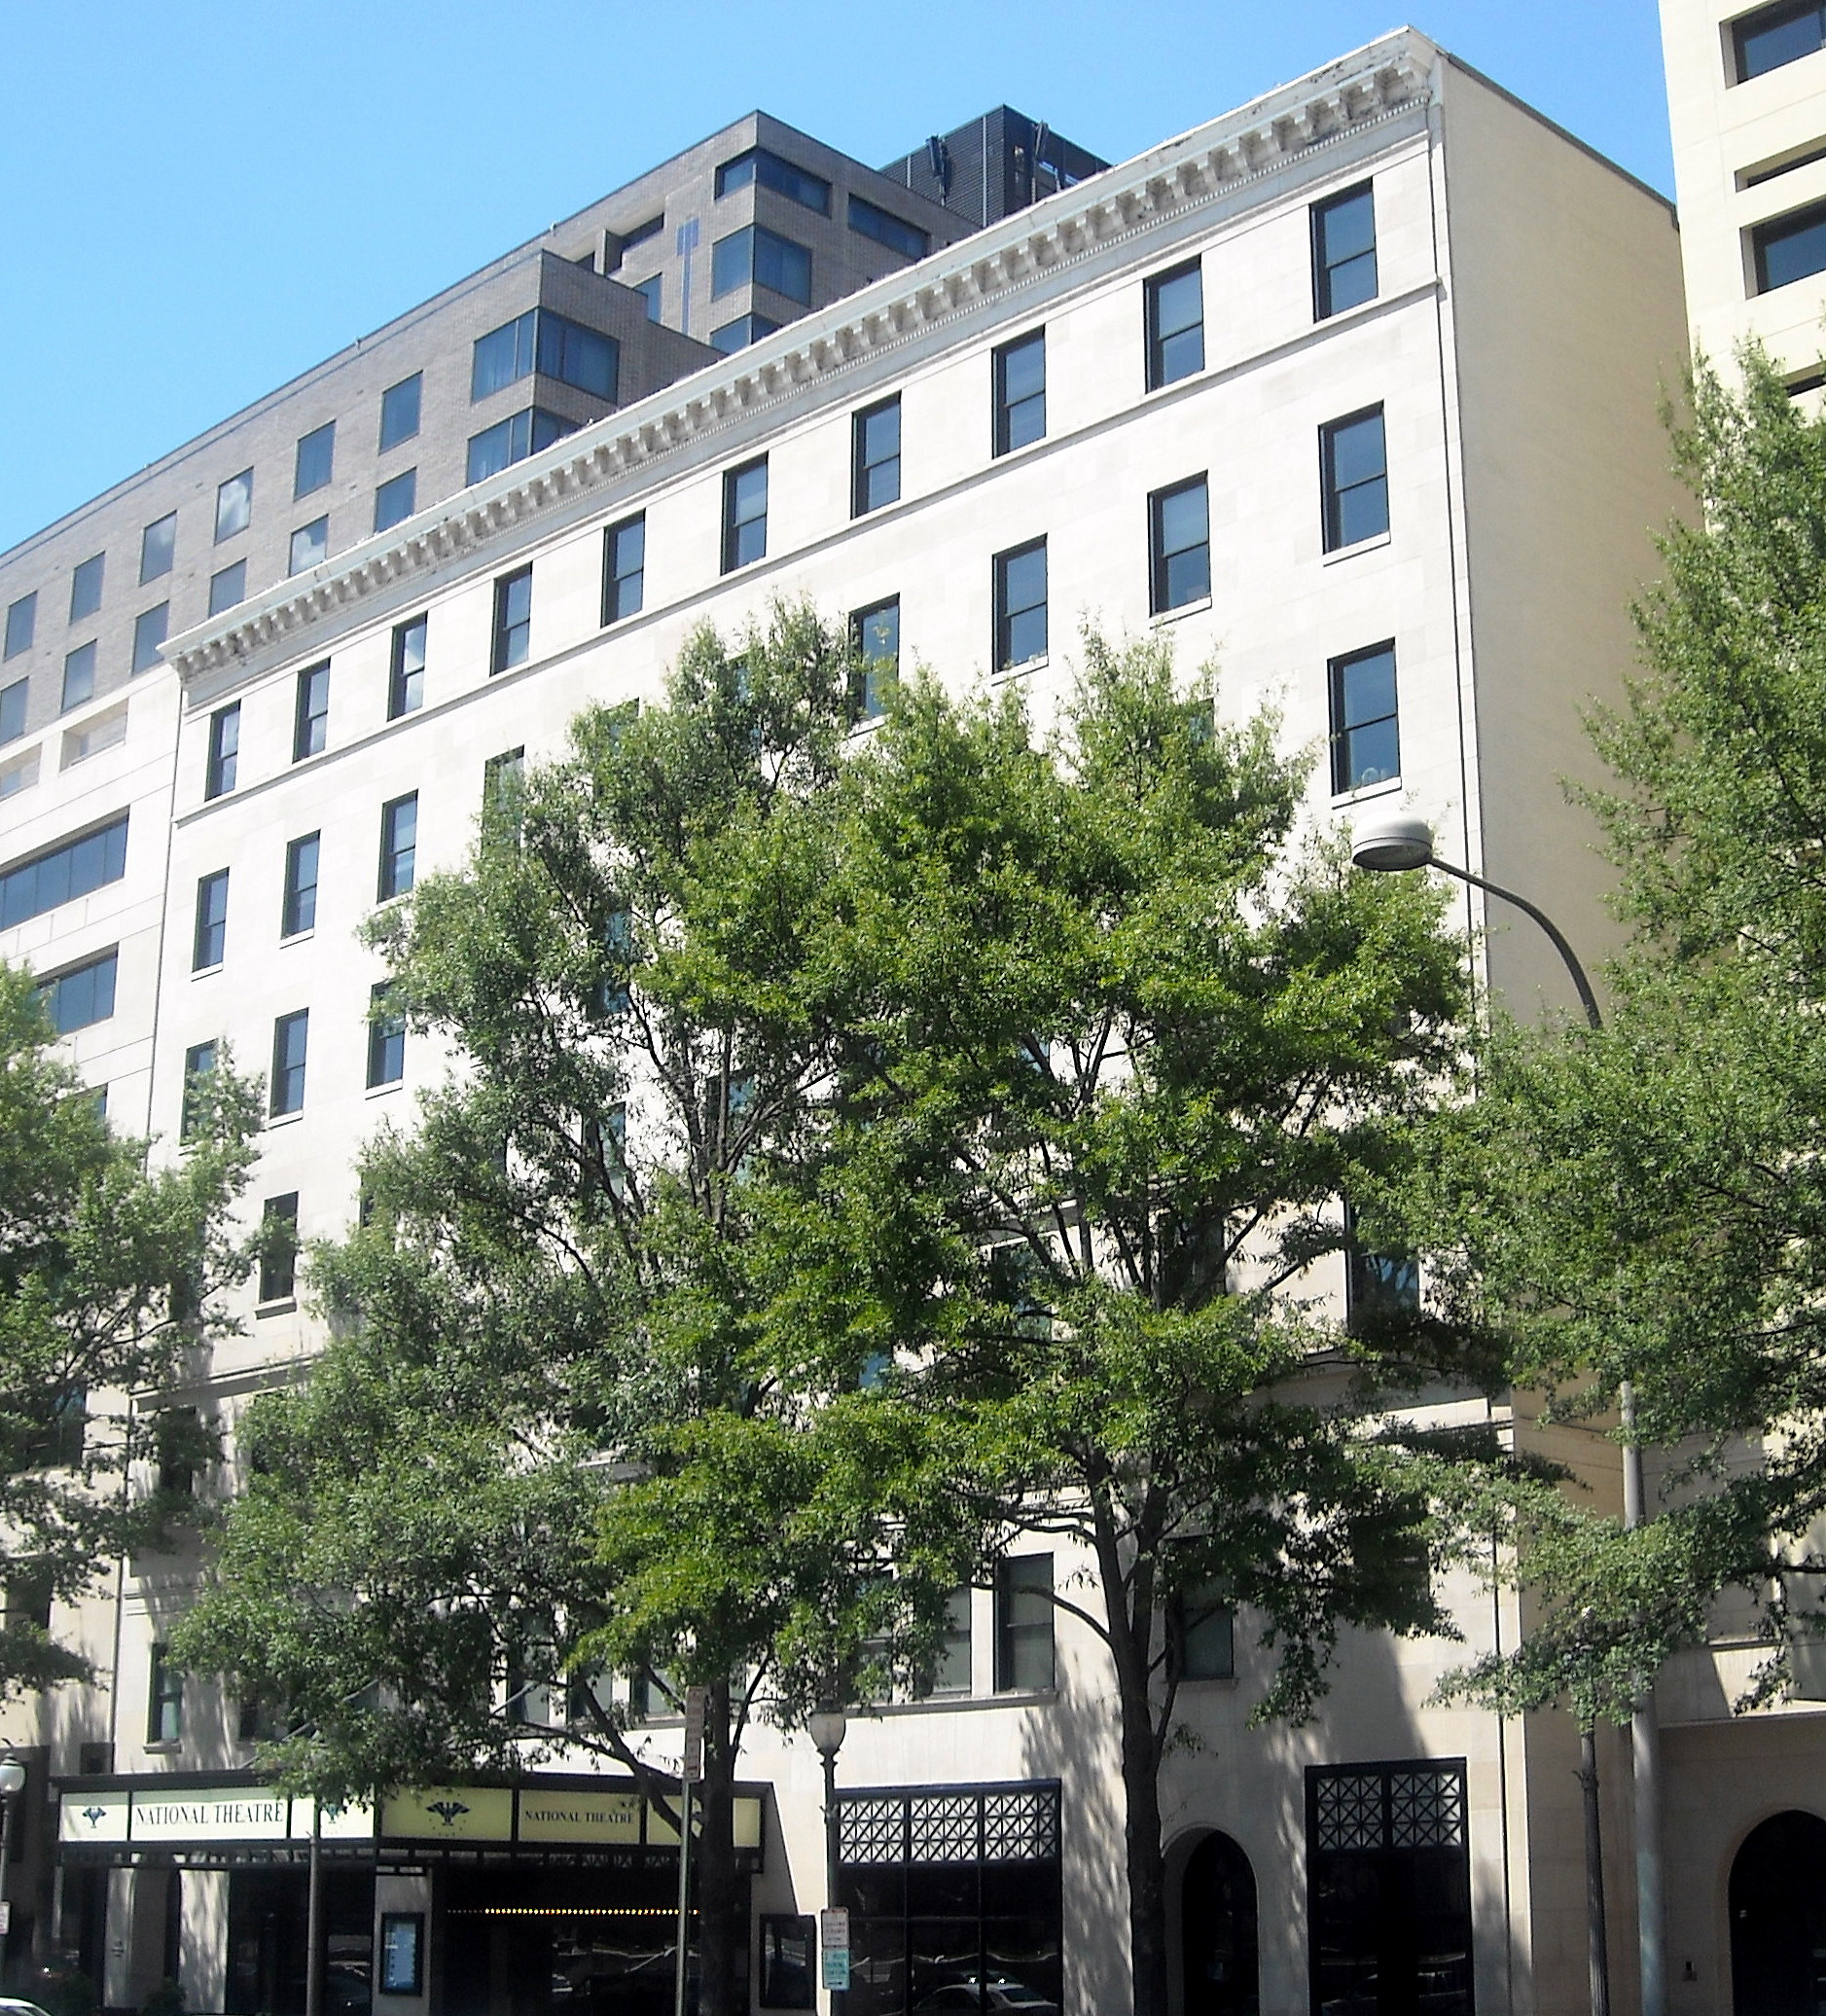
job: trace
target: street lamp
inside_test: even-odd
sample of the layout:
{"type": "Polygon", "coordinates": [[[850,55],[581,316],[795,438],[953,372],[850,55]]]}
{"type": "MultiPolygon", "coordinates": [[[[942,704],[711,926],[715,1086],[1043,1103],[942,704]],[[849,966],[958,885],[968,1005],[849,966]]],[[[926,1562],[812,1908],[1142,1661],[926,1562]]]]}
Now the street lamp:
{"type": "MultiPolygon", "coordinates": [[[[1631,1721],[1631,1754],[1635,1839],[1641,2016],[1665,2016],[1665,1995],[1659,1734],[1651,1684],[1637,1703],[1631,1721]]],[[[1522,911],[1541,927],[1562,958],[1592,1030],[1603,1028],[1601,1011],[1580,961],[1555,921],[1532,902],[1435,854],[1432,826],[1417,814],[1399,813],[1372,822],[1353,837],[1352,862],[1369,872],[1408,872],[1428,867],[1496,897],[1522,911]]],[[[1619,1405],[1625,1435],[1622,1457],[1625,1530],[1633,1530],[1645,1521],[1646,1505],[1642,1453],[1634,1434],[1636,1415],[1633,1382],[1620,1381],[1619,1405]]],[[[1587,1869],[1594,1917],[1592,1929],[1594,2011],[1608,2007],[1608,1987],[1604,1980],[1601,1867],[1587,1869]]],[[[1596,1773],[1590,1732],[1582,1731],[1582,1782],[1586,1787],[1588,1857],[1596,1839],[1596,1773]]]]}
{"type": "MultiPolygon", "coordinates": [[[[812,1743],[820,1755],[823,1768],[827,1908],[838,1908],[841,1845],[839,1814],[836,1790],[836,1762],[847,1731],[847,1716],[841,1708],[828,1704],[812,1711],[806,1725],[812,1743]]],[[[847,1990],[834,1987],[830,1991],[830,2016],[845,2016],[847,1990]]]]}

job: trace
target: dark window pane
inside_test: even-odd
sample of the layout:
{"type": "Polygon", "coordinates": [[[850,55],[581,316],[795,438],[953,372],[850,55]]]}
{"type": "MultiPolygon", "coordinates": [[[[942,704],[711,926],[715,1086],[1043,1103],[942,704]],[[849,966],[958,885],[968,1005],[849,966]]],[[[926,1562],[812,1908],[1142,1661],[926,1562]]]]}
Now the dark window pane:
{"type": "Polygon", "coordinates": [[[93,697],[95,676],[96,645],[91,641],[67,654],[64,662],[60,707],[66,711],[85,702],[93,697]]]}
{"type": "Polygon", "coordinates": [[[69,616],[72,623],[80,621],[93,614],[99,609],[102,597],[106,554],[94,556],[76,566],[72,573],[69,616]]]}
{"type": "Polygon", "coordinates": [[[320,563],[327,556],[329,519],[325,516],[292,532],[289,550],[288,573],[295,575],[320,563]]]}
{"type": "Polygon", "coordinates": [[[1152,589],[1154,613],[1162,613],[1209,596],[1210,583],[1207,486],[1202,477],[1157,494],[1151,499],[1152,589]]]}
{"type": "Polygon", "coordinates": [[[541,373],[611,402],[617,397],[618,346],[612,339],[542,308],[537,315],[537,368],[541,373]]]}
{"type": "Polygon", "coordinates": [[[768,464],[765,458],[726,474],[723,571],[729,572],[762,558],[766,553],[768,491],[768,464]]]}
{"type": "Polygon", "coordinates": [[[10,659],[30,648],[33,641],[35,629],[36,592],[32,592],[13,602],[7,609],[3,657],[10,659]]]}
{"type": "Polygon", "coordinates": [[[662,315],[662,274],[656,273],[633,287],[631,291],[640,295],[645,303],[647,317],[650,321],[660,322],[662,315]]]}
{"type": "Polygon", "coordinates": [[[491,395],[530,374],[534,367],[535,311],[529,309],[518,318],[476,340],[473,350],[471,403],[491,395]]]}
{"type": "Polygon", "coordinates": [[[717,167],[714,191],[718,198],[759,182],[820,215],[829,215],[831,187],[828,181],[764,149],[756,148],[717,167]]]}
{"type": "Polygon", "coordinates": [[[143,532],[139,578],[142,585],[169,572],[174,562],[176,526],[176,514],[172,513],[145,528],[143,532]]]}
{"type": "Polygon", "coordinates": [[[412,890],[414,879],[417,797],[414,793],[389,803],[382,810],[380,861],[377,882],[377,900],[386,901],[412,890]]]}
{"type": "Polygon", "coordinates": [[[11,927],[124,877],[128,817],[124,814],[103,827],[0,872],[0,930],[11,927]]]}
{"type": "Polygon", "coordinates": [[[313,833],[288,843],[282,904],[281,937],[291,937],[314,928],[319,868],[320,835],[313,833]]]}
{"type": "Polygon", "coordinates": [[[295,497],[301,497],[327,486],[332,481],[334,466],[335,422],[331,421],[298,440],[295,457],[295,497]]]}
{"type": "Polygon", "coordinates": [[[297,683],[293,761],[297,762],[321,752],[326,745],[329,698],[330,666],[328,661],[300,672],[297,683]]]}
{"type": "Polygon", "coordinates": [[[46,982],[38,991],[57,1034],[65,1034],[110,1018],[114,1012],[118,954],[112,950],[104,955],[46,982]]]}
{"type": "Polygon", "coordinates": [[[160,663],[162,646],[167,635],[169,611],[168,603],[161,603],[154,608],[143,612],[136,618],[132,648],[131,670],[135,676],[160,663]]]}
{"type": "Polygon", "coordinates": [[[376,534],[412,516],[415,509],[415,468],[405,471],[377,486],[375,495],[374,528],[376,534]]]}
{"type": "Polygon", "coordinates": [[[995,1596],[997,1608],[996,1668],[995,1683],[998,1691],[1050,1688],[1055,1682],[1054,1647],[1053,1559],[1050,1554],[1013,1557],[997,1565],[995,1596]]]}
{"type": "Polygon", "coordinates": [[[19,738],[25,732],[30,680],[20,679],[0,690],[0,745],[19,738]]]}
{"type": "Polygon", "coordinates": [[[852,515],[860,516],[898,500],[900,489],[900,402],[898,396],[854,416],[852,515]]]}
{"type": "Polygon", "coordinates": [[[211,718],[204,793],[205,799],[212,799],[233,790],[236,781],[240,705],[238,702],[214,712],[211,718]]]}
{"type": "Polygon", "coordinates": [[[710,340],[713,346],[726,354],[731,354],[775,332],[782,326],[766,316],[752,313],[722,325],[711,332],[710,340]]]}
{"type": "Polygon", "coordinates": [[[1203,369],[1202,302],[1201,268],[1196,264],[1146,282],[1146,306],[1149,389],[1158,388],[1203,369]]]}
{"type": "Polygon", "coordinates": [[[860,666],[860,690],[851,697],[858,719],[874,719],[884,711],[885,692],[897,677],[900,647],[900,605],[898,596],[856,613],[852,618],[852,640],[860,666]]]}
{"type": "Polygon", "coordinates": [[[1331,424],[1321,430],[1322,467],[1324,486],[1324,536],[1327,550],[1336,550],[1386,532],[1389,528],[1383,415],[1380,408],[1331,424]]]}
{"type": "Polygon", "coordinates": [[[275,1117],[301,1110],[304,1099],[308,1025],[308,1010],[301,1010],[277,1019],[275,1023],[269,1089],[269,1113],[275,1117]]]}
{"type": "Polygon", "coordinates": [[[186,1050],[185,1071],[180,1119],[180,1139],[191,1139],[202,1123],[205,1089],[201,1082],[216,1068],[218,1045],[212,1040],[192,1046],[186,1050]]]}
{"type": "Polygon", "coordinates": [[[1786,4],[1762,9],[1734,24],[1738,82],[1744,82],[1810,54],[1826,46],[1826,10],[1814,0],[1791,0],[1786,4]]]}
{"type": "Polygon", "coordinates": [[[208,612],[211,616],[224,612],[239,603],[245,596],[246,560],[237,560],[212,575],[209,586],[208,612]]]}
{"type": "Polygon", "coordinates": [[[603,621],[605,626],[637,613],[643,605],[645,520],[643,515],[611,528],[605,533],[603,621]]]}
{"type": "Polygon", "coordinates": [[[1312,229],[1316,316],[1321,319],[1375,298],[1378,288],[1373,190],[1369,184],[1312,207],[1312,229]]]}
{"type": "Polygon", "coordinates": [[[398,1082],[403,1078],[405,1035],[405,1018],[388,1008],[389,988],[382,983],[372,990],[369,1027],[367,1084],[370,1089],[398,1082]]]}
{"type": "Polygon", "coordinates": [[[382,395],[378,447],[381,451],[417,435],[420,425],[420,403],[422,374],[415,374],[384,390],[382,395]]]}
{"type": "Polygon", "coordinates": [[[716,241],[712,249],[712,291],[713,299],[752,282],[766,287],[805,306],[811,300],[811,256],[807,248],[759,226],[750,226],[716,241]]]}
{"type": "Polygon", "coordinates": [[[494,632],[491,670],[497,673],[524,662],[529,655],[532,568],[528,566],[497,581],[495,587],[494,632]]]}
{"type": "Polygon", "coordinates": [[[1385,645],[1332,662],[1333,790],[1342,793],[1391,780],[1400,774],[1394,647],[1385,645]]]}
{"type": "Polygon", "coordinates": [[[221,963],[225,955],[227,916],[230,871],[226,868],[201,877],[197,882],[193,951],[193,969],[204,969],[221,963]]]}
{"type": "Polygon", "coordinates": [[[1045,390],[1045,340],[1043,330],[996,350],[994,360],[994,453],[1005,453],[1044,437],[1046,426],[1045,390]]]}
{"type": "Polygon", "coordinates": [[[258,1299],[263,1304],[291,1298],[295,1294],[296,1279],[298,1193],[291,1193],[266,1200],[263,1207],[258,1299]]]}
{"type": "Polygon", "coordinates": [[[422,702],[423,677],[426,650],[427,618],[422,616],[394,629],[389,684],[388,718],[397,718],[419,707],[422,702]]]}
{"type": "Polygon", "coordinates": [[[1826,206],[1816,206],[1807,211],[1755,228],[1754,238],[1758,292],[1768,292],[1826,270],[1826,206]]]}
{"type": "Polygon", "coordinates": [[[929,234],[855,195],[848,198],[847,218],[849,229],[912,260],[924,258],[930,249],[929,234]]]}
{"type": "Polygon", "coordinates": [[[1046,542],[1042,540],[995,558],[996,640],[996,669],[1009,669],[1047,654],[1047,557],[1046,542]]]}

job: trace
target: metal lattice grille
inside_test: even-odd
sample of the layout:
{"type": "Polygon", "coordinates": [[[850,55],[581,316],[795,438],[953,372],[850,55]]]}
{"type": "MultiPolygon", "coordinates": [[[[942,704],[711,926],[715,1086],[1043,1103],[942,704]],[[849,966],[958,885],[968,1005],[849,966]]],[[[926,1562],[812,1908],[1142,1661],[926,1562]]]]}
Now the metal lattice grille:
{"type": "Polygon", "coordinates": [[[1052,1859],[1059,1855],[1059,1790],[1056,1783],[896,1794],[840,1794],[841,1859],[849,1866],[911,1862],[939,1863],[1052,1859]]]}
{"type": "Polygon", "coordinates": [[[1317,1846],[1322,1850],[1370,1850],[1383,1847],[1382,1776],[1378,1773],[1322,1778],[1316,1785],[1317,1846]]]}
{"type": "Polygon", "coordinates": [[[1457,1847],[1464,1841],[1463,1786],[1455,1773],[1441,1771],[1405,1771],[1390,1776],[1390,1845],[1398,1847],[1457,1847]]]}
{"type": "Polygon", "coordinates": [[[839,1811],[841,1860],[853,1864],[897,1863],[905,1859],[906,1804],[903,1798],[890,1796],[858,1798],[840,1802],[839,1811]]]}

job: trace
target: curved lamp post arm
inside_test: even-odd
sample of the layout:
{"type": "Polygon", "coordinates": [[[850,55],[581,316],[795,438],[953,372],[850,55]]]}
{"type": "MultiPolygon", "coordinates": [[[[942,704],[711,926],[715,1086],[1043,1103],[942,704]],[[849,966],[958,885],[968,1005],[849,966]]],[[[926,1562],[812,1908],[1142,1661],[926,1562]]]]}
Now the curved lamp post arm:
{"type": "Polygon", "coordinates": [[[1464,868],[1432,856],[1426,864],[1441,873],[1479,888],[1518,908],[1537,923],[1557,951],[1572,980],[1589,1026],[1595,1031],[1603,1027],[1601,1012],[1582,964],[1564,935],[1549,916],[1529,900],[1464,868]]]}

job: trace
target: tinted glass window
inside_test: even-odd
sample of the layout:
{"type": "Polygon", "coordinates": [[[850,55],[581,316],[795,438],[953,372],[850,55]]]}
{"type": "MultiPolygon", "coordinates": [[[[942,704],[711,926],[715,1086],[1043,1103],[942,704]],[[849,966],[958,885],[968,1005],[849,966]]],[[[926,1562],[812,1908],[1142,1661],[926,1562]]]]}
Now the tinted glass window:
{"type": "Polygon", "coordinates": [[[96,657],[96,645],[91,641],[67,654],[64,662],[61,696],[61,708],[66,710],[82,704],[92,698],[94,691],[96,657]]]}
{"type": "Polygon", "coordinates": [[[538,314],[537,367],[540,372],[607,401],[617,398],[618,367],[618,346],[612,339],[543,309],[538,314]]]}
{"type": "Polygon", "coordinates": [[[327,557],[328,518],[323,517],[294,531],[291,538],[288,572],[295,575],[320,563],[327,557]]]}
{"type": "Polygon", "coordinates": [[[193,969],[203,969],[222,963],[225,954],[230,871],[226,868],[201,877],[197,882],[193,951],[193,969]]]}
{"type": "Polygon", "coordinates": [[[104,955],[61,975],[42,986],[39,992],[57,1033],[64,1034],[110,1018],[114,1014],[118,954],[112,950],[104,955]]]}
{"type": "Polygon", "coordinates": [[[497,673],[524,662],[529,655],[532,568],[526,567],[496,582],[495,587],[494,632],[491,670],[497,673]]]}
{"type": "Polygon", "coordinates": [[[313,833],[290,842],[287,847],[282,903],[281,936],[288,938],[314,928],[319,877],[320,834],[313,833]]]}
{"type": "Polygon", "coordinates": [[[715,298],[753,281],[803,305],[809,305],[811,294],[811,255],[807,248],[759,226],[749,226],[715,242],[712,253],[712,293],[715,298]]]}
{"type": "Polygon", "coordinates": [[[713,346],[726,354],[731,354],[776,331],[781,325],[763,315],[752,313],[712,329],[710,340],[713,346]]]}
{"type": "Polygon", "coordinates": [[[1739,83],[1812,54],[1826,45],[1826,9],[1813,0],[1764,8],[1735,23],[1733,31],[1739,83]]]}
{"type": "Polygon", "coordinates": [[[5,626],[4,657],[9,659],[30,648],[34,637],[35,624],[36,591],[17,599],[8,607],[5,626]]]}
{"type": "Polygon", "coordinates": [[[1039,331],[999,348],[994,354],[994,453],[1002,454],[1044,437],[1046,430],[1045,376],[1045,332],[1039,331]]]}
{"type": "Polygon", "coordinates": [[[1333,791],[1340,794],[1398,778],[1400,770],[1394,645],[1390,643],[1332,661],[1332,707],[1333,791]]]}
{"type": "Polygon", "coordinates": [[[421,616],[396,628],[393,633],[388,703],[388,718],[397,718],[419,707],[422,703],[424,667],[426,656],[427,617],[421,616]]]}
{"type": "Polygon", "coordinates": [[[240,705],[238,702],[217,711],[211,716],[204,794],[210,800],[233,790],[236,778],[240,705]]]}
{"type": "Polygon", "coordinates": [[[995,663],[997,669],[1007,670],[1047,655],[1047,542],[1043,539],[995,558],[996,638],[995,663]]]}
{"type": "Polygon", "coordinates": [[[1053,1557],[1048,1554],[1011,1558],[998,1565],[995,1589],[997,1639],[995,1684],[998,1691],[1050,1688],[1055,1682],[1054,1639],[1053,1557]]]}
{"type": "Polygon", "coordinates": [[[173,513],[144,528],[139,578],[142,584],[162,576],[170,571],[174,561],[177,514],[173,513]]]}
{"type": "Polygon", "coordinates": [[[1367,185],[1314,206],[1311,211],[1316,318],[1322,319],[1377,297],[1378,277],[1373,189],[1367,185]]]}
{"type": "Polygon", "coordinates": [[[417,796],[413,793],[389,803],[382,809],[380,860],[377,882],[377,900],[386,901],[410,891],[414,882],[417,796]]]}
{"type": "Polygon", "coordinates": [[[1389,516],[1383,413],[1379,407],[1329,424],[1320,431],[1324,500],[1324,542],[1327,550],[1335,550],[1388,531],[1389,516]]]}
{"type": "Polygon", "coordinates": [[[768,462],[765,458],[725,474],[723,571],[732,571],[763,558],[766,553],[768,491],[768,462]]]}
{"type": "Polygon", "coordinates": [[[143,672],[160,663],[162,646],[167,636],[169,612],[168,603],[161,603],[142,613],[136,618],[133,637],[131,670],[134,675],[143,672]]]}
{"type": "Polygon", "coordinates": [[[1758,227],[1752,233],[1758,292],[1767,292],[1826,270],[1826,205],[1818,205],[1758,227]]]}
{"type": "Polygon", "coordinates": [[[269,1087],[269,1112],[276,1116],[301,1110],[304,1100],[309,1011],[302,1010],[279,1018],[275,1021],[269,1087]]]}
{"type": "Polygon", "coordinates": [[[901,407],[898,396],[854,416],[852,515],[860,516],[898,500],[900,493],[901,407]]]}
{"type": "Polygon", "coordinates": [[[288,1299],[295,1293],[298,1242],[298,1193],[291,1193],[266,1200],[263,1208],[262,1233],[260,1251],[259,1299],[262,1304],[288,1299]]]}
{"type": "Polygon", "coordinates": [[[330,675],[330,663],[326,662],[299,673],[297,687],[293,761],[299,761],[321,752],[326,744],[330,675]]]}
{"type": "Polygon", "coordinates": [[[377,486],[375,495],[374,529],[377,534],[412,517],[415,509],[415,469],[409,469],[377,486]]]}
{"type": "Polygon", "coordinates": [[[662,317],[662,275],[656,273],[633,287],[631,291],[640,295],[645,303],[648,319],[657,323],[662,317]]]}
{"type": "Polygon", "coordinates": [[[0,930],[13,926],[121,879],[124,875],[128,819],[125,814],[101,829],[61,845],[0,873],[0,930]]]}
{"type": "Polygon", "coordinates": [[[1150,499],[1152,609],[1158,615],[1210,595],[1210,573],[1207,483],[1202,476],[1154,494],[1150,499]]]}
{"type": "Polygon", "coordinates": [[[609,529],[605,535],[603,623],[608,625],[638,612],[643,606],[645,523],[644,514],[609,529]]]}
{"type": "Polygon", "coordinates": [[[335,422],[331,421],[298,440],[295,456],[295,497],[303,496],[328,485],[333,479],[335,433],[335,422]]]}
{"type": "Polygon", "coordinates": [[[535,334],[535,312],[530,310],[476,341],[473,348],[471,402],[485,398],[530,374],[534,367],[535,334]]]}
{"type": "Polygon", "coordinates": [[[830,214],[831,183],[764,149],[757,148],[719,166],[716,175],[716,194],[719,198],[758,182],[821,215],[830,214]]]}
{"type": "Polygon", "coordinates": [[[215,537],[218,543],[246,529],[250,522],[254,471],[250,468],[221,484],[218,489],[215,537]]]}
{"type": "Polygon", "coordinates": [[[414,374],[385,390],[382,395],[378,446],[381,451],[417,435],[420,425],[420,401],[422,374],[414,374]]]}
{"type": "Polygon", "coordinates": [[[23,735],[26,728],[29,680],[20,679],[0,690],[0,745],[15,740],[23,735]]]}
{"type": "Polygon", "coordinates": [[[405,1034],[405,1018],[388,1007],[390,989],[383,983],[372,990],[369,1027],[367,1083],[370,1089],[398,1082],[403,1076],[405,1034]]]}
{"type": "Polygon", "coordinates": [[[101,605],[106,555],[96,555],[79,564],[72,572],[69,619],[75,623],[94,614],[101,605]]]}
{"type": "Polygon", "coordinates": [[[1201,270],[1196,263],[1146,282],[1146,307],[1149,389],[1158,388],[1204,369],[1201,270]]]}
{"type": "Polygon", "coordinates": [[[847,218],[849,229],[912,260],[925,257],[930,248],[929,234],[855,195],[848,198],[847,218]]]}
{"type": "Polygon", "coordinates": [[[209,588],[208,612],[212,616],[235,606],[245,595],[246,561],[238,560],[212,575],[209,588]]]}

